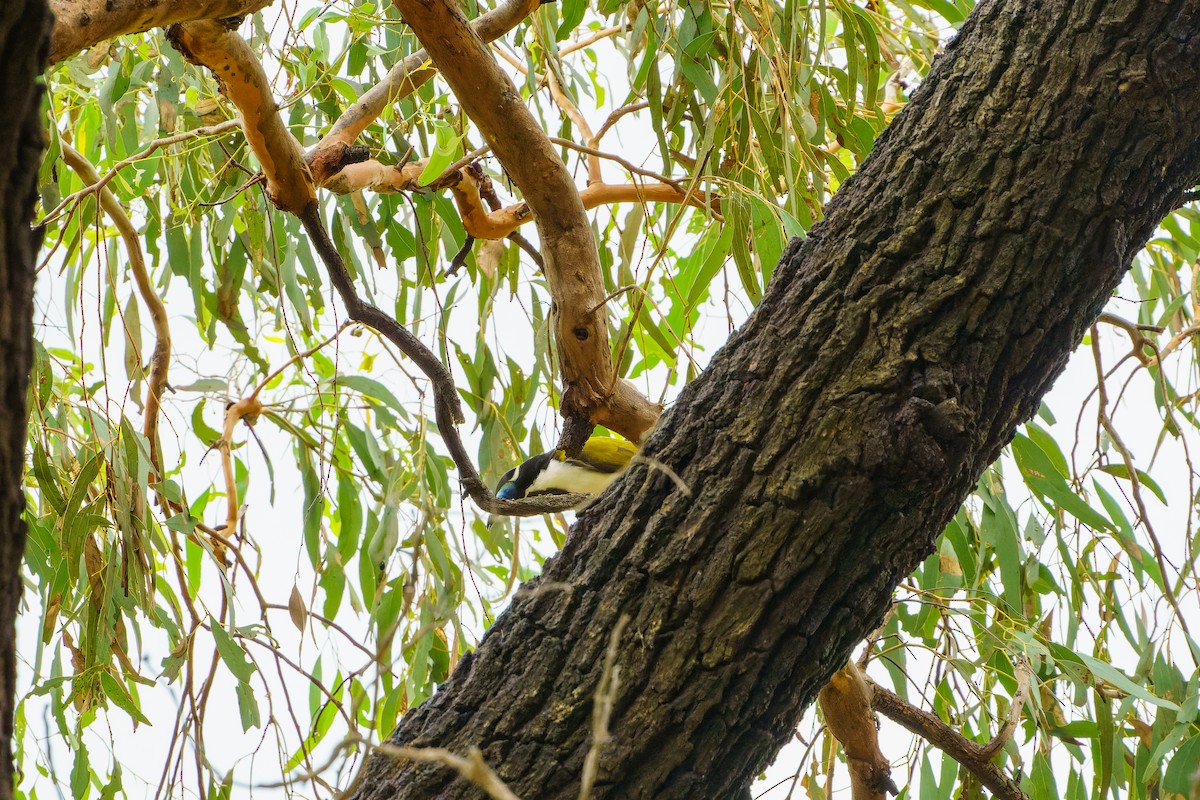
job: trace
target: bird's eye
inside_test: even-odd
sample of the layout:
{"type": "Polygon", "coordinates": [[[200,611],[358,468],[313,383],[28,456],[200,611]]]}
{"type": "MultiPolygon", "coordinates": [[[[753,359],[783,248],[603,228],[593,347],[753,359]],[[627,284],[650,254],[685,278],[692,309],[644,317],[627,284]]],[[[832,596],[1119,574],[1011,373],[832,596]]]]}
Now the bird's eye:
{"type": "Polygon", "coordinates": [[[497,499],[509,500],[518,499],[520,492],[518,487],[515,482],[511,481],[503,484],[497,491],[496,494],[497,499]]]}

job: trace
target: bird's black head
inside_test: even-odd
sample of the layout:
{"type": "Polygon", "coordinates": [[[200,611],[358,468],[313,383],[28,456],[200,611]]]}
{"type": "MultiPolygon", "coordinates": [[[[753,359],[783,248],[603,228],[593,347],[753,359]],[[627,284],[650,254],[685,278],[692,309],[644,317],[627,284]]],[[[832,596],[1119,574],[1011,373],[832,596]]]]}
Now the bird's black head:
{"type": "Polygon", "coordinates": [[[516,500],[524,498],[529,488],[533,483],[538,475],[544,470],[553,453],[544,453],[527,460],[517,467],[506,472],[497,483],[495,494],[498,499],[509,500],[516,500]]]}

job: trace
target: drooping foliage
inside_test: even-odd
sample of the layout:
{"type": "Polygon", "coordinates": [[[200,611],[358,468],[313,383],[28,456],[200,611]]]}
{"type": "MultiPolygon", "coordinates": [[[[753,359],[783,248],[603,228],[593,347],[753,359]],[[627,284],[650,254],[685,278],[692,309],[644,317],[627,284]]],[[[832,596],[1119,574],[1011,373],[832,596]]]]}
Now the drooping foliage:
{"type": "MultiPolygon", "coordinates": [[[[286,790],[313,798],[349,784],[365,742],[381,741],[405,710],[429,697],[523,580],[564,540],[566,518],[491,522],[462,498],[433,420],[427,380],[386,342],[345,320],[298,220],[274,209],[255,180],[258,167],[211,75],[185,62],[158,30],[101,45],[51,68],[46,122],[52,144],[39,173],[47,244],[40,269],[28,484],[30,610],[23,616],[24,697],[18,709],[20,789],[29,798],[61,788],[75,796],[193,792],[208,798],[286,790]],[[167,383],[154,435],[155,349],[170,340],[167,383]],[[263,405],[242,417],[229,410],[249,397],[263,405]]],[[[1200,751],[1197,609],[1195,448],[1200,215],[1186,207],[1166,221],[1048,403],[983,480],[939,541],[939,550],[899,590],[894,611],[870,645],[870,677],[981,742],[1001,727],[1025,668],[1034,685],[1020,725],[1000,756],[1031,798],[1187,796],[1200,751]]],[[[493,46],[578,181],[598,198],[591,217],[603,267],[611,339],[620,371],[650,397],[668,401],[757,302],[789,237],[806,235],[969,10],[962,1],[666,3],[569,0],[543,6],[493,46]],[[675,202],[636,202],[654,187],[673,189],[675,202]]],[[[450,192],[428,188],[396,193],[321,191],[321,212],[363,295],[396,317],[450,365],[470,419],[464,429],[487,481],[557,441],[558,371],[550,338],[548,288],[532,257],[512,240],[479,241],[462,257],[467,228],[450,192]]],[[[350,1],[265,9],[239,28],[261,55],[291,133],[308,148],[395,64],[421,47],[388,4],[350,1]]],[[[390,104],[358,140],[384,165],[424,159],[423,184],[475,153],[504,205],[519,198],[444,84],[436,78],[390,104]]],[[[839,755],[814,714],[799,734],[808,747],[785,755],[766,797],[827,797],[839,755]]],[[[890,738],[883,747],[896,765],[907,760],[913,796],[979,796],[968,775],[922,740],[890,738]]]]}

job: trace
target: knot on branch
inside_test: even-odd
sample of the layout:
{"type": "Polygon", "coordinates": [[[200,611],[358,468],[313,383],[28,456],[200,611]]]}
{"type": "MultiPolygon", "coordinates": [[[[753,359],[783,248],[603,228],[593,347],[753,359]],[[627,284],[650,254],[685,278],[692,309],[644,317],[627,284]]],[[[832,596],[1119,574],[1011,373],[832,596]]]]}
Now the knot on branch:
{"type": "Polygon", "coordinates": [[[370,151],[368,147],[361,145],[350,145],[340,142],[336,142],[331,145],[318,148],[306,154],[306,160],[312,173],[315,182],[319,185],[323,185],[335,175],[342,171],[346,166],[367,161],[370,157],[370,151]]]}

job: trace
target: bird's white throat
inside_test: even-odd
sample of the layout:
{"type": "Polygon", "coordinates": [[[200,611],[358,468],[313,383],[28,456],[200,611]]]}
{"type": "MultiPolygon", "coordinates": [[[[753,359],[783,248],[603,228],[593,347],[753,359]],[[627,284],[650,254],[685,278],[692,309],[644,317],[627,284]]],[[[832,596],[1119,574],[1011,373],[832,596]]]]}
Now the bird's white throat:
{"type": "Polygon", "coordinates": [[[605,473],[588,469],[566,462],[551,459],[544,470],[538,474],[536,478],[526,491],[526,495],[549,491],[563,491],[595,495],[601,492],[619,477],[620,473],[605,473]]]}

